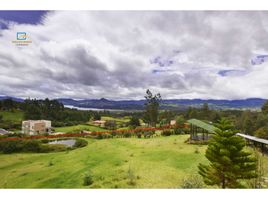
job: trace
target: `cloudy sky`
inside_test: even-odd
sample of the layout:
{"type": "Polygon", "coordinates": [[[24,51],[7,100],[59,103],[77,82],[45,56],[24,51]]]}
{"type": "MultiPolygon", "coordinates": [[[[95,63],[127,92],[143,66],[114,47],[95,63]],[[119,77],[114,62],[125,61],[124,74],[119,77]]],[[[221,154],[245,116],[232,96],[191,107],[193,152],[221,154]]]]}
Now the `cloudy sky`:
{"type": "Polygon", "coordinates": [[[254,97],[268,98],[268,12],[236,12],[164,11],[160,12],[152,11],[99,11],[52,11],[48,12],[36,11],[18,12],[0,11],[0,95],[6,95],[19,97],[44,98],[68,97],[78,99],[84,98],[133,99],[143,99],[146,88],[151,89],[154,93],[160,92],[163,98],[168,99],[174,98],[231,99],[240,99],[254,97]],[[11,41],[17,41],[17,32],[26,32],[28,40],[33,42],[27,46],[18,46],[11,41]]]}

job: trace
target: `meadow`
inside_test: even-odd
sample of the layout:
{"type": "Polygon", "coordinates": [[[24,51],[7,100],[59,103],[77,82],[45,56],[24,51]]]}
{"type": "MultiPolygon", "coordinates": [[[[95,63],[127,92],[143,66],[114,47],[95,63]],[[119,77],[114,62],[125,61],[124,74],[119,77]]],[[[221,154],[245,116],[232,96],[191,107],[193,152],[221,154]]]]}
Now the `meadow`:
{"type": "Polygon", "coordinates": [[[71,126],[59,127],[55,127],[55,132],[73,133],[78,133],[83,130],[90,131],[105,131],[106,129],[100,127],[87,124],[80,124],[78,125],[71,126]]]}
{"type": "Polygon", "coordinates": [[[147,139],[129,138],[121,138],[100,140],[92,139],[87,139],[89,144],[85,147],[71,151],[52,153],[26,153],[4,154],[0,154],[0,188],[180,188],[183,180],[197,173],[197,167],[200,162],[206,163],[207,161],[204,155],[207,146],[190,145],[183,142],[190,136],[186,135],[160,137],[147,139]],[[86,186],[82,185],[85,174],[91,174],[93,178],[93,184],[86,186]]]}

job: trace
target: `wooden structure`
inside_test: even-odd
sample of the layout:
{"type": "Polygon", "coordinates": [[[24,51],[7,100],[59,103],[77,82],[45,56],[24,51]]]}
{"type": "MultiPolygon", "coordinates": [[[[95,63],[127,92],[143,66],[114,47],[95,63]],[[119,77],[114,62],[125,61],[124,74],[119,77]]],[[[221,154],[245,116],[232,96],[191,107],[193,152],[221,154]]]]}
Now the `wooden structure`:
{"type": "Polygon", "coordinates": [[[253,146],[258,148],[259,147],[261,149],[262,153],[266,152],[264,151],[268,149],[266,147],[268,144],[268,140],[256,137],[253,136],[240,133],[237,133],[236,135],[244,138],[245,139],[246,139],[248,145],[253,145],[253,146]]]}
{"type": "Polygon", "coordinates": [[[210,124],[204,122],[200,120],[195,119],[191,119],[187,121],[190,125],[190,140],[208,140],[209,136],[209,134],[215,133],[215,131],[217,128],[210,124]]]}

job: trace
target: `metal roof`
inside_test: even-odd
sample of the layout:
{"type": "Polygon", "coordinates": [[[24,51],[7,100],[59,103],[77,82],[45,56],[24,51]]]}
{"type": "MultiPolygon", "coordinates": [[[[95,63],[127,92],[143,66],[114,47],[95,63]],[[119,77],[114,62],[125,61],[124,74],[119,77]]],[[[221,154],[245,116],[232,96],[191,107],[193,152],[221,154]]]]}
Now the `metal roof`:
{"type": "Polygon", "coordinates": [[[268,140],[256,137],[252,136],[239,133],[235,134],[237,135],[247,139],[261,143],[268,145],[268,140]]]}
{"type": "Polygon", "coordinates": [[[191,119],[187,121],[188,123],[193,124],[193,125],[204,129],[211,133],[215,133],[215,131],[217,128],[212,125],[206,123],[200,120],[195,119],[191,119]]]}

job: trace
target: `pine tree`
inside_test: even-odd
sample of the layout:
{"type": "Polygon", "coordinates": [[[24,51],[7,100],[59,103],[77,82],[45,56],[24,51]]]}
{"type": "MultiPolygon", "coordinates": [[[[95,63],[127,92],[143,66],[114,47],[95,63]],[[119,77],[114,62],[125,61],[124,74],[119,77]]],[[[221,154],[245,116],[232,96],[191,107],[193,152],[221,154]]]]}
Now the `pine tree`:
{"type": "Polygon", "coordinates": [[[239,188],[244,187],[239,180],[246,179],[256,178],[256,160],[250,153],[243,150],[245,146],[245,141],[240,137],[235,135],[235,132],[230,122],[226,119],[221,119],[217,125],[216,125],[218,129],[214,132],[216,132],[211,139],[206,152],[206,158],[210,161],[210,165],[199,164],[199,174],[203,177],[204,181],[207,185],[217,185],[222,188],[239,188]]]}

